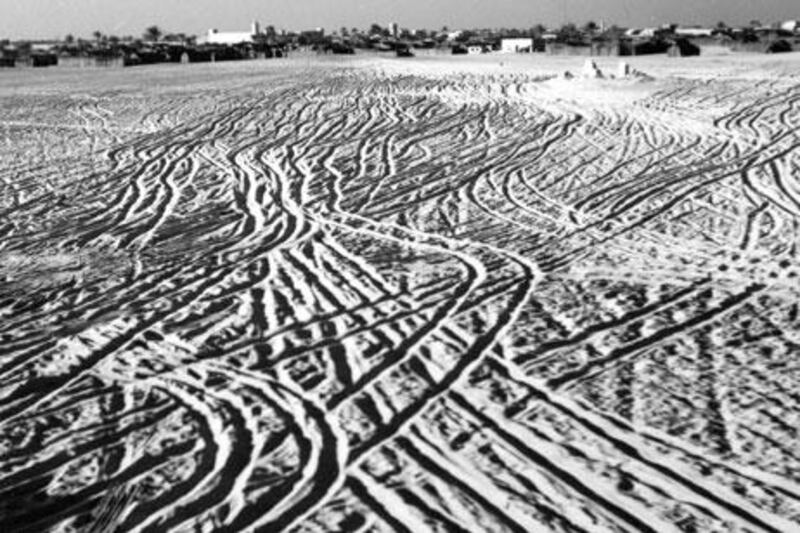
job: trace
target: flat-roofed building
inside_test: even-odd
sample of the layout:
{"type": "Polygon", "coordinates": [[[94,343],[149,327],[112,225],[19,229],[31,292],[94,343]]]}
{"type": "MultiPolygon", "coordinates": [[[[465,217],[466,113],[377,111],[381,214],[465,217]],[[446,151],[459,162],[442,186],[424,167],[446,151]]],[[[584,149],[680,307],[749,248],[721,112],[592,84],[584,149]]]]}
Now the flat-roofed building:
{"type": "Polygon", "coordinates": [[[501,51],[504,53],[519,53],[523,52],[528,53],[532,51],[533,49],[534,42],[532,38],[503,38],[501,41],[501,51]]]}
{"type": "Polygon", "coordinates": [[[796,20],[789,20],[781,23],[780,28],[782,30],[796,33],[800,32],[800,21],[796,20]]]}
{"type": "Polygon", "coordinates": [[[249,31],[226,31],[222,32],[215,29],[210,29],[205,37],[200,40],[201,44],[233,45],[247,43],[253,43],[256,36],[260,34],[260,24],[254,20],[249,31]]]}

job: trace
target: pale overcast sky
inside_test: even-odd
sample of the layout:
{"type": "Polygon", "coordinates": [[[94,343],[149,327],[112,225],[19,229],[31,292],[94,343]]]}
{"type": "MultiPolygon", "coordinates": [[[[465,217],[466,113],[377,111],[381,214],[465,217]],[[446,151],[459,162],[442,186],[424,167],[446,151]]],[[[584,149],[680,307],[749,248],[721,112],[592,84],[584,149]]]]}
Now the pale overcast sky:
{"type": "Polygon", "coordinates": [[[68,33],[88,37],[96,30],[117,35],[140,35],[145,27],[155,24],[169,31],[200,34],[213,27],[223,30],[247,29],[253,19],[285,29],[366,27],[374,21],[384,25],[393,20],[408,28],[475,27],[528,27],[538,23],[555,26],[569,20],[581,24],[589,20],[604,21],[625,26],[637,26],[666,22],[713,24],[721,20],[731,24],[741,24],[757,18],[764,23],[800,17],[800,0],[0,0],[0,37],[19,38],[45,38],[60,37],[68,33]]]}

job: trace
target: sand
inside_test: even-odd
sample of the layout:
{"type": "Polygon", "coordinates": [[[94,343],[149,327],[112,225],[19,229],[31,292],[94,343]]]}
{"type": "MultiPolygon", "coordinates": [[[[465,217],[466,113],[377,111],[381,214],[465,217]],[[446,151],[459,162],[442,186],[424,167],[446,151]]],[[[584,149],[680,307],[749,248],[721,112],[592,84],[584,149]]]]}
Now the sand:
{"type": "Polygon", "coordinates": [[[791,531],[800,528],[798,249],[800,242],[800,57],[718,54],[695,58],[636,57],[623,78],[615,58],[595,61],[603,77],[581,76],[583,59],[532,56],[293,58],[272,61],[104,70],[19,70],[0,77],[0,531],[791,531]]]}

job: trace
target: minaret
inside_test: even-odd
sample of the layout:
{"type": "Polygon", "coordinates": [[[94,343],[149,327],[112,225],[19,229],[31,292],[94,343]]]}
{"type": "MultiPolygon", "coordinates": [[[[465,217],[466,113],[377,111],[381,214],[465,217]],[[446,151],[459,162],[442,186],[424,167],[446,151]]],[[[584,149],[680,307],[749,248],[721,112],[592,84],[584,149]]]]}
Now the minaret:
{"type": "Polygon", "coordinates": [[[254,20],[251,25],[251,32],[253,36],[260,35],[261,31],[260,25],[259,22],[254,20]]]}

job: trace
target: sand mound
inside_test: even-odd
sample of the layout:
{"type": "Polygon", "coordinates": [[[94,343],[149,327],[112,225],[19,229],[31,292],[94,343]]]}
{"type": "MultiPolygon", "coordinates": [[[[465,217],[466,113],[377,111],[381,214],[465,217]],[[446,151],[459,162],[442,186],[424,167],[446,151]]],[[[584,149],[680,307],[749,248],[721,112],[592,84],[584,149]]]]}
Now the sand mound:
{"type": "Polygon", "coordinates": [[[587,59],[581,71],[581,77],[585,79],[600,79],[604,78],[603,72],[599,69],[594,61],[590,59],[587,59]]]}
{"type": "Polygon", "coordinates": [[[618,65],[616,75],[615,77],[618,79],[627,79],[650,80],[655,79],[644,72],[634,69],[626,62],[622,60],[618,65]]]}

